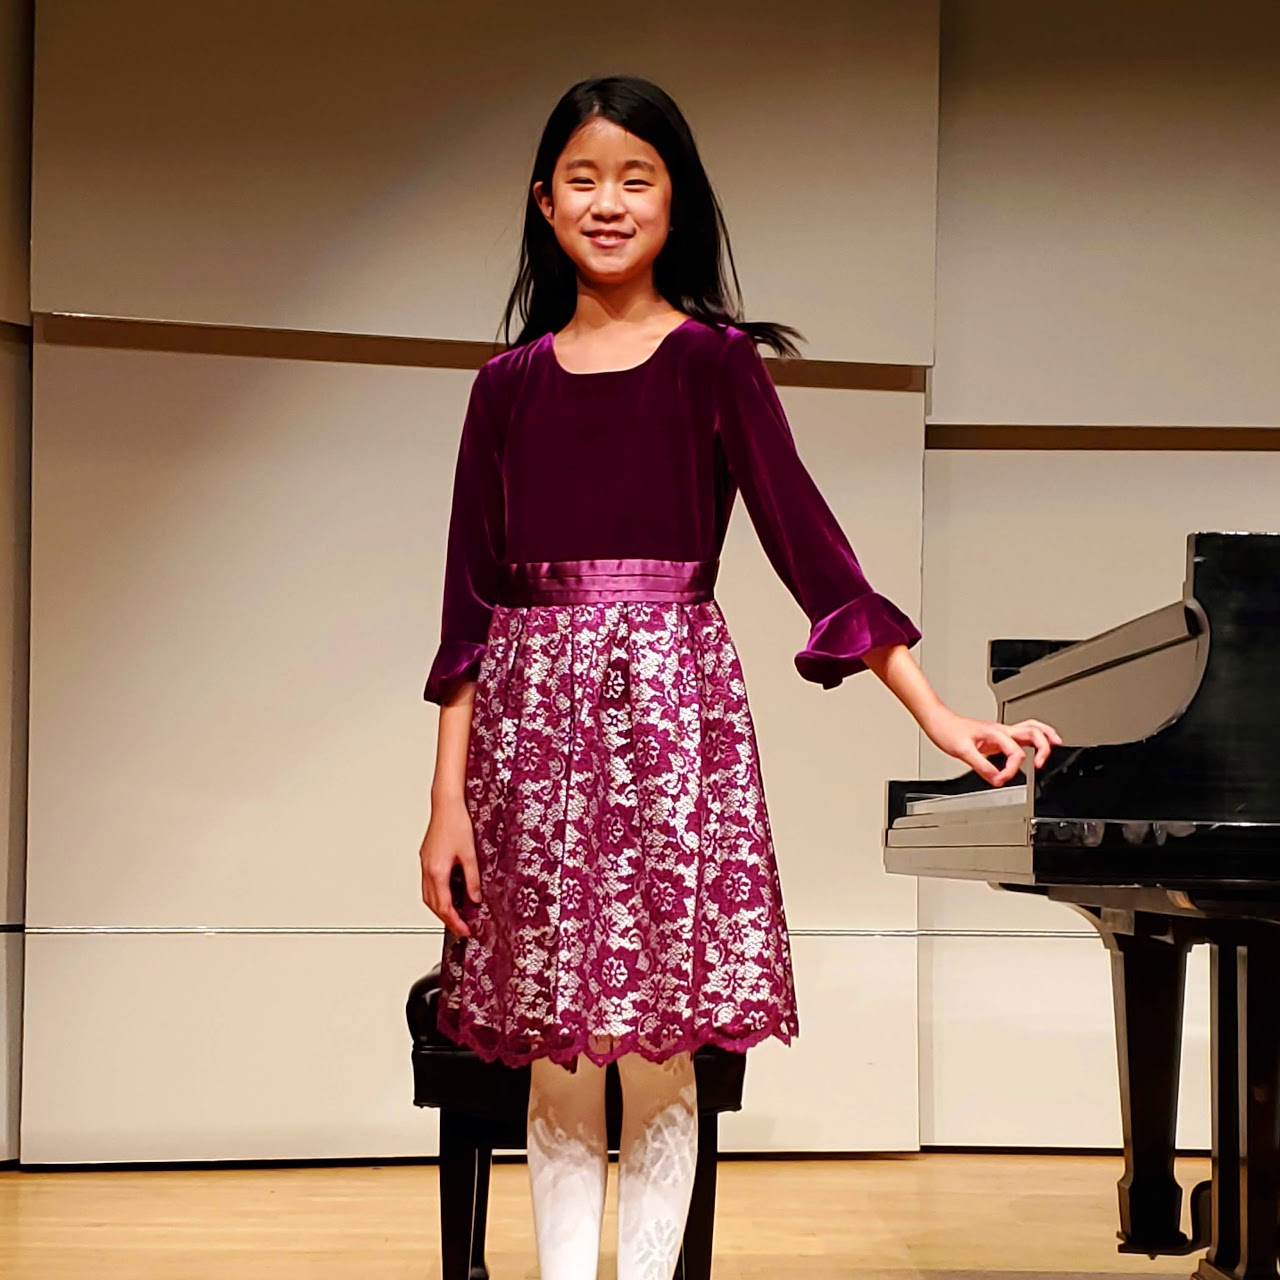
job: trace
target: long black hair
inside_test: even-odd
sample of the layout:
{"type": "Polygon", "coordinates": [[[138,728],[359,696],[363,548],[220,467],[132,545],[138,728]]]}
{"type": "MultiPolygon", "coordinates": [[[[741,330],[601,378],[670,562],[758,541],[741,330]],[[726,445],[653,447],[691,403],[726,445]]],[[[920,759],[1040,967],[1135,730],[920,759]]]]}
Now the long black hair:
{"type": "Polygon", "coordinates": [[[713,325],[733,324],[784,357],[800,354],[791,336],[803,340],[803,335],[790,325],[742,319],[741,291],[723,214],[699,155],[689,125],[673,100],[658,85],[634,75],[584,79],[569,89],[552,110],[542,133],[527,189],[523,232],[517,277],[506,304],[499,330],[508,347],[518,346],[566,326],[577,308],[576,266],[562,248],[532,193],[534,183],[541,181],[549,193],[555,163],[577,127],[598,116],[614,122],[654,147],[665,163],[672,181],[670,220],[673,228],[653,265],[655,288],[667,301],[690,316],[713,325]],[[518,314],[521,326],[513,344],[511,337],[512,320],[518,314]],[[733,284],[730,291],[724,268],[724,258],[733,284]]]}

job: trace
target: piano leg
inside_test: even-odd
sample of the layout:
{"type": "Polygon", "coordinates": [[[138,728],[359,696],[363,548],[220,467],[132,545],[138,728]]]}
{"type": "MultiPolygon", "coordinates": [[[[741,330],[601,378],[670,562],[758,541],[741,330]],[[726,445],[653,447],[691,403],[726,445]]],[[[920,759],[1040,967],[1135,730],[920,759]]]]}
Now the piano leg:
{"type": "Polygon", "coordinates": [[[1239,1054],[1243,1069],[1239,1073],[1240,1259],[1234,1273],[1235,1280],[1275,1280],[1277,1273],[1277,1207],[1280,1202],[1280,1132],[1277,1094],[1280,1090],[1280,1018],[1275,989],[1280,967],[1280,937],[1272,931],[1255,936],[1238,949],[1238,998],[1239,1054]]]}
{"type": "Polygon", "coordinates": [[[1174,1165],[1187,943],[1135,930],[1132,934],[1111,931],[1105,913],[1095,921],[1111,952],[1113,988],[1126,1172],[1119,1183],[1120,1252],[1155,1255],[1188,1253],[1199,1247],[1181,1231],[1182,1190],[1174,1174],[1174,1165]]]}
{"type": "Polygon", "coordinates": [[[1276,976],[1280,971],[1280,938],[1272,931],[1260,932],[1235,947],[1223,947],[1215,971],[1214,1065],[1220,1092],[1215,1100],[1215,1180],[1218,1184],[1214,1249],[1196,1273],[1196,1280],[1276,1280],[1280,1237],[1277,1221],[1280,1190],[1280,1014],[1275,995],[1276,976]],[[1227,1003],[1230,985],[1226,977],[1234,951],[1236,1006],[1233,1015],[1227,1003]],[[1225,1077],[1230,1066],[1236,1067],[1234,1088],[1225,1077]],[[1225,1049],[1234,1032],[1236,1043],[1234,1055],[1225,1049]],[[1234,1102],[1234,1117],[1227,1111],[1234,1102]]]}
{"type": "Polygon", "coordinates": [[[1237,953],[1235,945],[1214,940],[1210,949],[1211,1027],[1212,1045],[1212,1155],[1211,1194],[1212,1240],[1210,1249],[1192,1280],[1223,1280],[1233,1275],[1240,1256],[1240,1206],[1237,953]]]}

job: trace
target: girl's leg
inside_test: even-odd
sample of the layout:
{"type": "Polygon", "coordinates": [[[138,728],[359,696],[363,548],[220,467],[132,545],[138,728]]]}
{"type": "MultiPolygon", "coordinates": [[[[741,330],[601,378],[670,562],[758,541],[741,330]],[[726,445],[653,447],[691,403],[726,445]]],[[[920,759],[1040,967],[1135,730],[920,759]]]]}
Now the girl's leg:
{"type": "Polygon", "coordinates": [[[690,1203],[696,1165],[698,1131],[695,1076],[691,1055],[686,1052],[655,1064],[631,1053],[617,1060],[623,1095],[623,1115],[618,1168],[618,1280],[671,1280],[678,1259],[690,1203]]]}
{"type": "Polygon", "coordinates": [[[608,1162],[605,1120],[605,1070],[579,1056],[576,1073],[542,1058],[532,1062],[528,1120],[527,1154],[537,1249],[542,1280],[596,1280],[608,1162]]]}

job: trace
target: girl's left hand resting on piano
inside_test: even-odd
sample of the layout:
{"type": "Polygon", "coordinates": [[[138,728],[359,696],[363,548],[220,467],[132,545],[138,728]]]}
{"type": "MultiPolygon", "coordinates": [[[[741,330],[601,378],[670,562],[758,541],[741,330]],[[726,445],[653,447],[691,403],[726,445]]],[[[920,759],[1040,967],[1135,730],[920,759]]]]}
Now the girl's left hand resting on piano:
{"type": "Polygon", "coordinates": [[[1053,745],[1062,745],[1062,739],[1052,727],[1039,720],[1029,719],[1010,725],[967,718],[942,707],[935,715],[920,723],[930,740],[942,750],[967,764],[992,785],[1001,786],[1020,772],[1025,756],[1024,746],[1034,746],[1036,768],[1043,767],[1053,745]],[[986,755],[1002,751],[1006,758],[1002,768],[998,768],[986,755]]]}
{"type": "Polygon", "coordinates": [[[1000,786],[1019,774],[1025,755],[1024,747],[1034,747],[1036,768],[1042,767],[1054,746],[1062,746],[1062,738],[1053,727],[1038,720],[1031,719],[1008,725],[960,716],[945,705],[932,688],[905,645],[899,644],[869,650],[863,659],[911,713],[930,740],[943,751],[967,764],[993,786],[1000,786]],[[998,751],[1005,754],[1004,766],[998,768],[987,756],[998,751]]]}

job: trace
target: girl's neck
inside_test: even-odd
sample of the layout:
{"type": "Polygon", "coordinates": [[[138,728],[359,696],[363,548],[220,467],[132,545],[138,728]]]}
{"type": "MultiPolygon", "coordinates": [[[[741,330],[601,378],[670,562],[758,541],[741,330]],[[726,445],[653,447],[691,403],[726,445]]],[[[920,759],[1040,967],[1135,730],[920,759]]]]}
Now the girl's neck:
{"type": "Polygon", "coordinates": [[[651,290],[625,297],[604,295],[596,292],[580,290],[574,315],[565,328],[576,333],[586,334],[610,328],[618,324],[632,325],[641,328],[662,328],[665,324],[678,322],[685,315],[674,307],[662,296],[651,290]]]}

